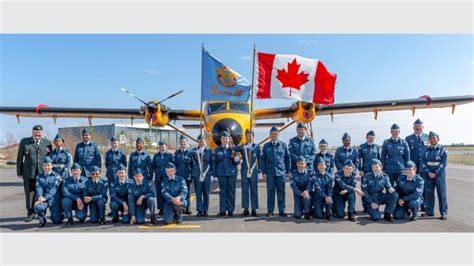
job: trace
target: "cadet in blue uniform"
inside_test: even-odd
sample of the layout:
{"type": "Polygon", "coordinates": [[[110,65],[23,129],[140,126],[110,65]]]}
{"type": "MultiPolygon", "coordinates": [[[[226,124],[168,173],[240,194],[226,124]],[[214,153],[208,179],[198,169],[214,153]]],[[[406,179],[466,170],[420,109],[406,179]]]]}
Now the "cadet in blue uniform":
{"type": "MultiPolygon", "coordinates": [[[[361,183],[363,182],[365,175],[366,175],[372,172],[373,159],[377,159],[380,160],[380,149],[378,145],[374,143],[375,139],[375,132],[371,130],[366,135],[366,143],[361,144],[358,149],[359,155],[359,162],[360,160],[359,169],[359,174],[361,177],[361,183]]],[[[367,212],[369,205],[363,197],[362,200],[364,212],[367,212]]]]}
{"type": "Polygon", "coordinates": [[[297,168],[296,164],[300,156],[304,157],[306,162],[309,169],[313,170],[313,165],[316,153],[314,141],[313,139],[306,135],[307,131],[306,125],[302,123],[298,123],[297,128],[297,135],[289,140],[288,148],[290,153],[292,165],[290,170],[296,170],[297,168]]]}
{"type": "Polygon", "coordinates": [[[226,131],[221,132],[221,145],[216,148],[214,156],[213,173],[217,176],[219,183],[219,212],[217,216],[223,216],[227,215],[232,217],[235,209],[235,198],[236,186],[237,166],[240,162],[240,158],[237,155],[233,147],[230,147],[230,134],[226,131]]]}
{"type": "Polygon", "coordinates": [[[189,151],[189,156],[191,159],[191,175],[193,180],[196,196],[196,201],[197,217],[201,216],[208,217],[209,201],[210,193],[211,177],[213,174],[212,159],[213,161],[213,153],[211,149],[206,146],[206,142],[204,136],[200,135],[197,137],[198,142],[198,146],[189,151]]]}
{"type": "Polygon", "coordinates": [[[408,161],[406,165],[405,173],[400,176],[397,181],[396,189],[398,193],[398,199],[396,207],[394,213],[394,218],[398,220],[402,220],[406,217],[409,210],[411,210],[411,214],[410,221],[418,220],[418,210],[423,201],[422,196],[424,184],[423,178],[416,174],[416,165],[413,161],[408,161]]]}
{"type": "Polygon", "coordinates": [[[149,209],[151,222],[153,224],[157,224],[156,220],[155,211],[156,207],[155,202],[156,201],[155,196],[151,182],[146,180],[141,169],[136,169],[134,177],[135,182],[130,185],[128,193],[128,201],[130,220],[130,225],[139,224],[143,224],[145,221],[145,214],[147,209],[149,209]]]}
{"type": "Polygon", "coordinates": [[[308,169],[305,157],[301,156],[297,159],[297,169],[291,171],[290,182],[290,186],[293,190],[294,206],[294,217],[298,219],[303,217],[306,219],[310,219],[311,195],[313,184],[311,180],[311,177],[313,173],[312,170],[308,169]]]}
{"type": "Polygon", "coordinates": [[[162,186],[162,193],[165,201],[164,206],[164,211],[163,222],[166,224],[176,223],[180,224],[183,220],[183,209],[187,204],[186,200],[187,196],[186,194],[188,193],[186,183],[183,177],[176,175],[177,170],[173,163],[169,163],[166,167],[166,173],[168,177],[163,181],[162,186]]]}
{"type": "Polygon", "coordinates": [[[355,210],[356,194],[362,197],[364,193],[356,187],[357,182],[356,175],[354,171],[354,167],[355,167],[350,159],[349,159],[344,162],[343,170],[336,172],[335,177],[335,182],[333,190],[333,196],[336,212],[336,216],[342,219],[345,215],[345,205],[347,201],[348,207],[348,220],[355,222],[356,220],[355,215],[355,210]]]}
{"type": "Polygon", "coordinates": [[[51,151],[49,156],[52,160],[53,167],[53,171],[59,174],[62,179],[64,180],[68,178],[70,174],[69,169],[71,168],[73,159],[71,154],[67,149],[63,147],[64,143],[64,139],[58,134],[54,139],[55,149],[51,151]]]}
{"type": "Polygon", "coordinates": [[[352,170],[356,171],[358,169],[359,161],[359,157],[357,149],[351,147],[351,138],[348,133],[344,133],[343,137],[342,138],[343,146],[338,148],[337,149],[335,153],[335,163],[337,171],[339,171],[343,169],[344,168],[344,164],[347,160],[351,160],[353,163],[355,168],[352,170]]]}
{"type": "Polygon", "coordinates": [[[119,148],[119,142],[117,138],[116,137],[112,137],[110,141],[111,149],[108,150],[105,155],[105,159],[106,175],[109,187],[117,177],[116,178],[116,173],[119,166],[122,165],[125,167],[127,166],[127,159],[125,153],[121,150],[119,148]]]}
{"type": "Polygon", "coordinates": [[[124,165],[120,164],[117,168],[116,174],[117,178],[111,183],[109,190],[110,198],[111,196],[110,206],[112,213],[112,222],[115,223],[119,221],[119,212],[122,212],[122,223],[129,223],[130,219],[128,201],[128,192],[130,187],[134,184],[133,180],[127,177],[126,173],[126,169],[124,165]]]}
{"type": "Polygon", "coordinates": [[[81,175],[81,166],[75,162],[71,168],[71,177],[63,181],[62,188],[63,199],[62,200],[62,206],[65,215],[68,221],[66,226],[72,226],[74,221],[73,220],[72,211],[75,210],[75,216],[80,222],[84,222],[86,218],[87,214],[87,209],[84,203],[83,199],[83,195],[87,178],[81,175]]]}
{"type": "Polygon", "coordinates": [[[75,149],[74,162],[77,163],[83,167],[82,172],[83,175],[89,178],[91,177],[90,170],[95,166],[101,169],[101,157],[98,146],[96,143],[91,140],[91,134],[88,129],[84,129],[82,132],[83,141],[77,144],[75,149]]]}
{"type": "Polygon", "coordinates": [[[129,157],[129,161],[128,174],[129,177],[133,176],[137,169],[140,169],[144,177],[144,181],[151,182],[153,179],[153,173],[151,163],[151,157],[148,152],[144,150],[144,142],[142,138],[138,137],[136,141],[136,151],[132,152],[129,157]]]}
{"type": "Polygon", "coordinates": [[[167,178],[165,171],[165,167],[169,162],[173,162],[173,154],[167,150],[167,145],[165,140],[159,140],[158,152],[154,154],[152,161],[152,171],[154,172],[155,180],[155,186],[157,203],[157,207],[159,211],[158,215],[163,215],[164,201],[163,197],[161,193],[161,184],[164,179],[167,178]]]}
{"type": "Polygon", "coordinates": [[[406,163],[410,160],[410,150],[407,142],[403,139],[399,137],[400,132],[400,128],[397,124],[393,124],[391,128],[391,138],[385,140],[382,147],[381,154],[381,161],[386,173],[389,177],[391,185],[394,186],[399,175],[402,173],[406,163]]]}
{"type": "Polygon", "coordinates": [[[392,217],[397,199],[397,194],[394,188],[391,186],[389,178],[386,174],[382,172],[382,165],[380,159],[372,159],[372,171],[365,175],[361,185],[364,193],[363,199],[367,202],[369,206],[368,211],[370,218],[374,221],[378,221],[381,217],[379,211],[380,205],[386,205],[384,211],[384,220],[388,221],[392,221],[394,217],[392,217]]]}
{"type": "Polygon", "coordinates": [[[185,179],[188,192],[186,202],[189,206],[185,206],[184,214],[193,214],[190,210],[190,206],[191,186],[192,181],[191,176],[191,159],[189,155],[187,138],[183,135],[181,135],[180,140],[180,148],[175,151],[174,156],[174,161],[177,171],[177,175],[182,177],[185,179]]]}
{"type": "Polygon", "coordinates": [[[328,148],[328,142],[324,139],[322,139],[319,143],[319,148],[320,152],[316,154],[314,162],[314,167],[316,172],[316,166],[319,161],[320,157],[324,159],[326,163],[326,172],[333,176],[335,164],[334,155],[327,152],[328,148]]]}
{"type": "Polygon", "coordinates": [[[275,127],[270,128],[270,141],[264,144],[262,151],[261,166],[263,176],[266,180],[267,192],[267,217],[273,216],[273,213],[275,205],[275,191],[277,194],[277,201],[280,216],[286,217],[288,215],[285,211],[285,179],[289,174],[291,166],[291,159],[287,145],[282,141],[279,140],[279,130],[275,127]]]}
{"type": "Polygon", "coordinates": [[[237,151],[242,154],[241,179],[242,206],[244,210],[241,215],[246,216],[251,215],[255,217],[259,215],[257,214],[258,204],[258,174],[261,173],[259,164],[261,156],[261,152],[260,148],[257,144],[253,143],[254,137],[254,133],[247,129],[245,133],[247,143],[237,147],[237,151]],[[251,214],[249,211],[250,199],[251,201],[251,214]]]}
{"type": "Polygon", "coordinates": [[[426,216],[434,216],[434,205],[435,197],[434,193],[435,187],[437,192],[440,215],[441,215],[440,220],[447,220],[448,203],[447,205],[446,177],[446,173],[445,169],[447,164],[447,158],[448,154],[446,148],[442,145],[438,144],[439,140],[439,136],[434,132],[430,132],[429,139],[430,146],[426,148],[422,157],[421,158],[421,162],[422,168],[421,172],[424,177],[425,182],[424,186],[426,211],[426,216]]]}
{"type": "Polygon", "coordinates": [[[317,164],[316,163],[317,170],[315,174],[312,179],[314,189],[313,196],[313,200],[315,208],[314,211],[314,217],[321,219],[324,217],[329,220],[333,219],[332,213],[333,203],[333,197],[332,199],[333,191],[333,179],[332,175],[328,172],[326,170],[327,161],[324,158],[320,157],[317,164]]]}
{"type": "Polygon", "coordinates": [[[34,209],[38,217],[40,226],[43,227],[46,223],[46,219],[45,214],[47,209],[50,207],[51,219],[54,224],[59,224],[63,221],[62,212],[60,194],[59,194],[61,182],[61,178],[56,172],[52,171],[52,159],[49,157],[45,157],[43,164],[43,173],[38,174],[36,178],[36,196],[37,198],[34,204],[34,209]]]}
{"type": "Polygon", "coordinates": [[[107,196],[108,184],[105,178],[100,177],[101,171],[97,166],[93,166],[90,172],[91,178],[86,181],[84,190],[83,195],[84,202],[89,206],[90,223],[95,223],[99,222],[101,225],[105,224],[105,205],[107,201],[108,197],[107,196]]]}

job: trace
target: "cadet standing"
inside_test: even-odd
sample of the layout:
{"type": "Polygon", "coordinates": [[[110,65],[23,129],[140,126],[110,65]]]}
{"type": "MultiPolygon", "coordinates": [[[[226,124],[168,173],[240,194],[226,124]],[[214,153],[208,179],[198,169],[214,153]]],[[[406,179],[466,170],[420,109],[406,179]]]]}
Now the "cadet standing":
{"type": "Polygon", "coordinates": [[[400,133],[400,128],[397,124],[393,124],[391,128],[391,138],[385,140],[382,147],[381,156],[381,161],[386,173],[389,177],[391,185],[394,186],[399,175],[403,172],[405,165],[410,159],[410,152],[408,144],[405,140],[399,137],[400,133]]]}
{"type": "Polygon", "coordinates": [[[335,163],[337,171],[341,171],[344,167],[344,163],[348,160],[351,160],[354,165],[354,170],[355,172],[358,168],[359,162],[357,149],[351,147],[351,138],[348,133],[344,133],[343,137],[342,138],[343,146],[338,148],[335,153],[335,163]]]}
{"type": "Polygon", "coordinates": [[[108,150],[105,155],[105,159],[106,175],[109,187],[113,182],[117,178],[116,173],[119,166],[122,165],[125,167],[127,166],[127,158],[124,152],[118,148],[120,145],[118,140],[116,137],[112,137],[110,141],[111,149],[108,150]]]}
{"type": "Polygon", "coordinates": [[[83,198],[84,191],[87,178],[81,175],[81,166],[75,162],[71,168],[71,177],[63,180],[62,185],[62,195],[63,193],[62,205],[64,213],[68,221],[66,226],[72,226],[74,222],[72,214],[72,211],[75,210],[75,216],[80,222],[84,222],[86,218],[87,214],[87,209],[84,203],[83,198]]]}
{"type": "Polygon", "coordinates": [[[307,131],[306,125],[302,123],[298,123],[297,128],[297,136],[290,139],[288,146],[291,158],[292,165],[290,170],[296,170],[297,168],[296,164],[300,156],[304,157],[306,162],[309,169],[313,170],[313,164],[316,154],[314,140],[306,135],[307,131]]]}
{"type": "Polygon", "coordinates": [[[324,217],[329,220],[332,220],[333,198],[332,199],[333,191],[333,178],[331,174],[326,171],[326,161],[324,158],[320,157],[316,165],[317,171],[312,179],[314,189],[313,196],[313,200],[315,208],[314,213],[314,217],[321,219],[324,217]]]}
{"type": "Polygon", "coordinates": [[[324,139],[323,139],[319,142],[319,146],[320,152],[316,154],[314,164],[313,164],[316,171],[316,166],[319,161],[320,157],[324,159],[326,163],[326,170],[324,170],[332,176],[334,173],[334,169],[335,165],[334,156],[328,152],[327,153],[328,147],[328,142],[324,139]]]}
{"type": "Polygon", "coordinates": [[[25,222],[30,222],[35,216],[34,206],[35,198],[35,192],[36,176],[41,173],[43,173],[42,163],[51,150],[51,142],[43,137],[43,129],[41,125],[35,125],[32,130],[32,137],[27,138],[23,138],[20,142],[17,155],[16,168],[18,177],[23,179],[23,184],[27,214],[25,222]]]}
{"type": "Polygon", "coordinates": [[[166,141],[164,140],[159,140],[158,153],[155,153],[152,160],[152,171],[154,172],[155,180],[155,186],[157,203],[157,207],[159,211],[158,215],[163,215],[164,201],[163,197],[161,193],[161,184],[164,179],[167,178],[165,168],[169,162],[173,162],[173,154],[167,150],[166,141]]]}
{"type": "Polygon", "coordinates": [[[259,146],[253,142],[254,138],[254,133],[247,129],[245,133],[246,140],[246,144],[237,147],[237,151],[241,153],[243,158],[241,169],[241,182],[242,204],[244,211],[242,212],[242,216],[247,216],[250,214],[255,217],[259,215],[257,214],[258,204],[258,174],[261,173],[259,164],[261,156],[261,151],[259,146]],[[250,200],[251,202],[251,214],[249,211],[250,200]]]}
{"type": "MultiPolygon", "coordinates": [[[[378,145],[374,143],[375,139],[375,132],[372,130],[366,134],[366,143],[361,144],[358,149],[360,162],[359,169],[359,174],[361,177],[361,183],[362,183],[366,175],[372,172],[373,159],[377,159],[380,160],[380,149],[378,145]]],[[[367,211],[370,206],[366,201],[365,198],[362,198],[364,212],[368,212],[367,211]]]]}
{"type": "Polygon", "coordinates": [[[364,193],[363,199],[369,205],[368,209],[368,213],[370,217],[373,221],[378,221],[381,217],[379,211],[380,205],[386,205],[384,211],[384,220],[388,221],[392,221],[394,217],[392,217],[397,199],[397,194],[392,186],[391,186],[389,178],[386,174],[382,172],[382,165],[380,159],[372,159],[372,171],[366,174],[362,182],[361,186],[364,193]]]}
{"type": "Polygon", "coordinates": [[[63,180],[67,179],[70,175],[70,169],[72,165],[72,161],[73,161],[71,153],[67,149],[63,147],[64,143],[64,139],[58,134],[54,139],[55,149],[51,151],[49,156],[52,160],[53,166],[53,170],[60,175],[63,180]]]}
{"type": "Polygon", "coordinates": [[[36,178],[36,201],[34,204],[34,209],[38,217],[40,226],[43,227],[46,223],[46,210],[50,207],[51,219],[54,224],[59,224],[63,221],[62,213],[60,193],[61,185],[61,178],[56,172],[52,171],[52,161],[50,157],[45,157],[43,161],[43,172],[38,174],[36,178]]]}
{"type": "Polygon", "coordinates": [[[144,178],[147,182],[151,182],[153,179],[153,173],[151,165],[151,157],[148,152],[144,150],[144,140],[139,136],[136,140],[136,151],[132,152],[129,157],[129,161],[128,174],[129,177],[134,176],[134,174],[139,168],[144,176],[144,178]]]}
{"type": "Polygon", "coordinates": [[[187,138],[183,135],[181,135],[180,140],[180,148],[174,152],[174,161],[177,171],[177,175],[183,177],[185,180],[188,192],[186,202],[188,204],[185,208],[184,214],[193,214],[190,210],[191,204],[190,198],[191,194],[191,181],[192,183],[191,174],[191,159],[189,155],[187,138]]]}
{"type": "Polygon", "coordinates": [[[213,175],[212,163],[213,157],[213,153],[211,149],[206,146],[206,142],[204,137],[200,134],[197,139],[198,141],[198,146],[194,148],[190,151],[189,156],[191,159],[191,175],[193,180],[196,196],[196,203],[197,217],[201,216],[208,217],[209,202],[210,192],[211,176],[213,175]]]}
{"type": "Polygon", "coordinates": [[[398,193],[398,199],[396,207],[394,213],[394,218],[398,220],[406,219],[405,218],[409,210],[411,211],[411,215],[410,220],[418,220],[418,211],[423,201],[422,196],[424,184],[424,180],[416,173],[416,165],[413,161],[408,161],[405,169],[405,173],[400,176],[397,181],[396,189],[398,193]]]}
{"type": "Polygon", "coordinates": [[[100,176],[101,172],[99,167],[93,165],[90,171],[91,177],[86,181],[83,196],[84,201],[87,205],[89,209],[90,221],[91,223],[95,223],[99,222],[100,226],[101,225],[105,224],[105,205],[107,201],[108,197],[107,196],[108,184],[106,180],[100,176]]]}
{"type": "Polygon", "coordinates": [[[297,160],[297,169],[291,171],[290,182],[290,186],[293,190],[294,206],[294,217],[298,219],[302,218],[304,216],[305,219],[310,219],[311,195],[313,184],[311,178],[313,172],[305,166],[307,165],[305,157],[301,156],[297,160]]]}
{"type": "Polygon", "coordinates": [[[439,136],[434,132],[430,132],[429,139],[430,146],[426,148],[422,157],[421,158],[422,172],[425,181],[424,188],[426,212],[426,216],[434,216],[434,204],[435,199],[434,190],[436,189],[438,199],[439,211],[441,216],[440,219],[445,221],[447,218],[448,206],[447,202],[446,179],[446,173],[445,169],[447,164],[447,158],[448,154],[446,148],[442,145],[438,144],[439,140],[439,136]]]}
{"type": "Polygon", "coordinates": [[[236,186],[237,166],[240,162],[240,159],[237,155],[233,147],[230,147],[230,134],[226,131],[221,132],[221,145],[215,149],[213,171],[218,179],[220,192],[219,193],[219,212],[217,216],[223,216],[227,215],[232,217],[235,209],[235,198],[236,186]]]}
{"type": "Polygon", "coordinates": [[[166,224],[170,224],[174,222],[180,224],[183,220],[183,215],[182,217],[183,209],[187,205],[186,201],[188,190],[184,178],[176,175],[176,168],[173,163],[169,163],[166,167],[166,173],[168,177],[163,181],[162,188],[162,193],[165,201],[164,206],[164,211],[163,222],[166,224]]]}
{"type": "Polygon", "coordinates": [[[291,166],[291,159],[287,145],[282,141],[279,140],[279,130],[275,127],[270,128],[270,141],[264,144],[262,151],[261,167],[263,176],[266,180],[267,192],[267,217],[273,216],[273,213],[275,205],[275,192],[277,193],[277,197],[279,213],[280,216],[286,217],[288,215],[285,211],[285,179],[289,174],[291,166]]]}
{"type": "Polygon", "coordinates": [[[91,177],[90,172],[94,166],[101,168],[101,157],[98,146],[96,143],[91,140],[91,133],[88,129],[84,129],[82,132],[83,141],[77,144],[74,157],[74,162],[77,163],[83,167],[82,172],[83,175],[89,178],[91,177]]]}
{"type": "Polygon", "coordinates": [[[143,224],[145,221],[145,213],[148,208],[150,212],[151,224],[157,224],[156,220],[155,211],[156,207],[155,202],[156,201],[151,182],[145,179],[142,170],[136,168],[134,177],[135,181],[130,187],[128,193],[128,201],[130,220],[130,225],[139,224],[143,224]]]}
{"type": "Polygon", "coordinates": [[[347,201],[348,207],[348,220],[355,222],[356,220],[355,215],[355,210],[356,194],[362,197],[363,195],[362,191],[356,187],[357,182],[356,175],[354,171],[354,167],[355,167],[350,159],[349,159],[344,162],[343,170],[336,172],[335,177],[335,182],[333,190],[333,196],[336,212],[336,216],[342,219],[345,215],[345,206],[347,201]]]}
{"type": "Polygon", "coordinates": [[[110,205],[111,210],[112,214],[112,223],[115,223],[119,221],[119,212],[122,212],[122,223],[129,223],[130,219],[128,201],[129,188],[133,185],[134,181],[126,176],[126,169],[124,165],[120,164],[117,168],[116,174],[117,178],[113,180],[109,189],[109,193],[111,198],[110,205]]]}

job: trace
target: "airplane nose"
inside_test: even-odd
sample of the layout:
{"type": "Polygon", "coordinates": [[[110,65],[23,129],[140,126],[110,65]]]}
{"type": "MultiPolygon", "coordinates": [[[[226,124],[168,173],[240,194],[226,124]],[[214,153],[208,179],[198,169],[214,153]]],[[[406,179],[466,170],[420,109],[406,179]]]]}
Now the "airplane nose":
{"type": "Polygon", "coordinates": [[[243,137],[243,131],[241,126],[236,120],[229,118],[225,118],[220,120],[214,125],[214,126],[212,130],[212,136],[213,140],[218,146],[222,144],[220,140],[222,131],[230,131],[234,144],[237,145],[240,143],[243,137]]]}

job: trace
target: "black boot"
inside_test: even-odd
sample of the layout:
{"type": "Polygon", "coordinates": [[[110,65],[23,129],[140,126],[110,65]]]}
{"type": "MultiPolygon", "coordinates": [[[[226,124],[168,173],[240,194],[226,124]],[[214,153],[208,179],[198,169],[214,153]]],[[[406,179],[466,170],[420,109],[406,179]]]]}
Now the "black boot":
{"type": "Polygon", "coordinates": [[[241,216],[245,216],[244,217],[249,215],[250,214],[248,208],[245,208],[241,215],[241,216]]]}
{"type": "Polygon", "coordinates": [[[202,216],[207,217],[208,217],[208,212],[206,211],[204,212],[203,212],[202,216]]]}
{"type": "Polygon", "coordinates": [[[112,222],[113,223],[115,223],[119,221],[119,218],[117,217],[113,217],[112,222]]]}
{"type": "Polygon", "coordinates": [[[283,212],[279,212],[279,216],[283,217],[287,217],[289,215],[287,213],[283,212]]]}
{"type": "Polygon", "coordinates": [[[234,216],[233,212],[229,211],[228,214],[229,217],[234,217],[234,216]]]}
{"type": "Polygon", "coordinates": [[[162,215],[161,216],[165,213],[164,212],[161,208],[158,213],[158,215],[162,215]]]}
{"type": "Polygon", "coordinates": [[[99,225],[105,225],[106,223],[105,218],[103,218],[99,220],[99,225]]]}
{"type": "Polygon", "coordinates": [[[354,215],[353,214],[349,214],[348,216],[348,220],[352,222],[356,222],[357,221],[354,215]]]}
{"type": "Polygon", "coordinates": [[[258,217],[258,215],[256,209],[252,209],[251,214],[253,217],[258,217]]]}
{"type": "Polygon", "coordinates": [[[25,219],[24,221],[27,222],[31,222],[35,217],[35,213],[33,212],[34,213],[29,213],[25,219]]]}
{"type": "Polygon", "coordinates": [[[66,226],[71,226],[75,223],[74,222],[72,217],[68,219],[66,226]]]}
{"type": "Polygon", "coordinates": [[[393,218],[391,214],[385,213],[384,216],[384,220],[389,221],[389,222],[393,221],[393,218]]]}

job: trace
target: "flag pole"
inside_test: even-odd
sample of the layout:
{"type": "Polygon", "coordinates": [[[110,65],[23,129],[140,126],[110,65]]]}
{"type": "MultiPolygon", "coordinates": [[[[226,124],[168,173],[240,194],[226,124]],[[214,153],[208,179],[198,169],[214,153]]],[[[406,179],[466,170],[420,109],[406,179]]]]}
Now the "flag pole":
{"type": "MultiPolygon", "coordinates": [[[[205,50],[204,45],[204,43],[202,43],[202,48],[201,65],[202,63],[201,72],[202,72],[201,79],[201,91],[200,108],[200,134],[203,134],[203,90],[202,86],[203,78],[203,66],[204,62],[203,57],[204,56],[203,54],[205,50]]],[[[204,136],[207,141],[207,136],[204,136]]]]}
{"type": "Polygon", "coordinates": [[[254,116],[253,111],[254,113],[254,96],[255,78],[255,68],[256,62],[255,64],[256,56],[256,46],[254,42],[253,51],[253,58],[252,77],[252,82],[250,100],[250,129],[251,135],[253,132],[254,116]]]}

